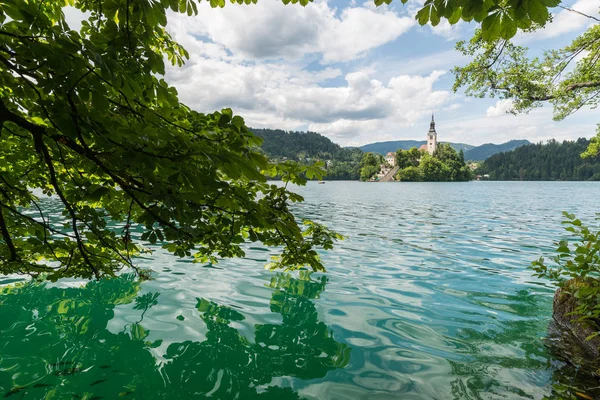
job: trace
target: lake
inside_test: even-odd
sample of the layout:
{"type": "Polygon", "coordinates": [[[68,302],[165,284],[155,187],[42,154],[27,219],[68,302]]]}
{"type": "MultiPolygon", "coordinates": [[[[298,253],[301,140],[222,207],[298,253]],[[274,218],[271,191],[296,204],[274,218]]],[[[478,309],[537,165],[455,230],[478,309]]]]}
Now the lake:
{"type": "Polygon", "coordinates": [[[541,398],[552,395],[552,385],[579,383],[584,386],[595,386],[555,356],[547,337],[552,308],[553,286],[532,276],[529,262],[553,251],[553,242],[564,236],[561,211],[570,211],[592,226],[600,197],[600,184],[589,182],[515,182],[409,183],[312,182],[295,190],[307,200],[294,208],[295,215],[325,223],[348,237],[333,250],[322,254],[327,274],[269,272],[262,268],[275,250],[251,246],[245,259],[227,260],[215,265],[194,264],[157,251],[139,262],[155,270],[155,279],[141,284],[128,275],[83,287],[75,280],[51,284],[8,285],[14,278],[0,277],[0,357],[0,396],[17,399],[62,398],[94,399],[135,398],[298,399],[418,399],[541,398]]]}

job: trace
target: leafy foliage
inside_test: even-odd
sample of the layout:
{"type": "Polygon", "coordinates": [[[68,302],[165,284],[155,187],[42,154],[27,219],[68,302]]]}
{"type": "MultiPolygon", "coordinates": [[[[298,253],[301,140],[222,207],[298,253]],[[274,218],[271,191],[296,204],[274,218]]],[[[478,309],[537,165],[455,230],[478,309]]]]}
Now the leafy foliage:
{"type": "Polygon", "coordinates": [[[399,171],[396,176],[396,180],[407,182],[420,182],[424,181],[423,172],[419,167],[415,166],[407,166],[399,171]]]}
{"type": "Polygon", "coordinates": [[[505,40],[485,41],[480,31],[467,43],[463,41],[457,43],[457,49],[464,54],[475,58],[468,66],[454,68],[456,78],[454,90],[466,85],[466,93],[477,97],[490,96],[513,100],[512,113],[525,112],[541,106],[545,102],[550,102],[554,107],[554,119],[560,120],[584,107],[596,108],[599,100],[598,95],[600,88],[600,69],[597,64],[600,53],[600,24],[593,26],[567,46],[557,50],[546,51],[541,59],[528,57],[528,49],[505,40]],[[569,71],[567,67],[576,60],[573,70],[569,71]]]}
{"type": "MultiPolygon", "coordinates": [[[[547,261],[543,257],[532,263],[532,269],[536,272],[537,276],[549,279],[573,295],[577,300],[578,307],[574,310],[580,321],[596,324],[600,318],[600,230],[595,232],[586,226],[572,214],[564,212],[566,231],[572,233],[574,240],[559,240],[556,252],[559,254],[547,261]]],[[[595,327],[600,329],[600,325],[595,327]]]]}
{"type": "Polygon", "coordinates": [[[84,0],[67,2],[89,16],[79,32],[68,28],[62,9],[64,2],[30,2],[23,0],[5,0],[0,9],[0,149],[0,273],[48,273],[51,280],[73,275],[86,278],[110,276],[126,265],[135,268],[131,257],[143,250],[141,242],[133,240],[132,230],[143,226],[142,242],[158,243],[178,257],[194,256],[197,260],[215,262],[218,257],[243,257],[243,241],[256,241],[283,248],[281,259],[288,268],[307,266],[318,271],[324,269],[313,247],[328,246],[338,236],[324,227],[310,224],[305,232],[289,209],[289,203],[303,200],[283,187],[267,183],[268,177],[279,176],[287,183],[305,184],[305,177],[320,177],[323,171],[316,166],[300,166],[292,162],[272,163],[257,148],[261,142],[229,108],[210,114],[197,113],[179,102],[176,90],[159,77],[165,72],[165,60],[180,66],[189,54],[166,33],[167,9],[192,15],[197,12],[195,2],[109,0],[101,2],[84,0]],[[60,202],[60,220],[52,219],[42,206],[39,192],[60,202]],[[107,222],[120,223],[120,230],[110,229],[107,222]]]}
{"type": "Polygon", "coordinates": [[[563,141],[562,143],[552,140],[545,143],[532,144],[520,147],[512,151],[494,155],[483,162],[477,170],[477,174],[489,174],[490,179],[497,180],[600,180],[600,162],[592,158],[582,159],[579,155],[587,149],[590,142],[584,138],[576,141],[563,141]]]}

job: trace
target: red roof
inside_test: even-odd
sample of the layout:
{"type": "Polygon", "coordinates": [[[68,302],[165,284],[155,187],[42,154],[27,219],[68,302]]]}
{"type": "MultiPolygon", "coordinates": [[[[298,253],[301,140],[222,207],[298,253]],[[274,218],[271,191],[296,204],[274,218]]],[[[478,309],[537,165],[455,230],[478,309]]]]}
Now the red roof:
{"type": "Polygon", "coordinates": [[[420,146],[419,149],[419,150],[423,150],[425,151],[427,150],[427,146],[428,145],[424,144],[420,146]]]}

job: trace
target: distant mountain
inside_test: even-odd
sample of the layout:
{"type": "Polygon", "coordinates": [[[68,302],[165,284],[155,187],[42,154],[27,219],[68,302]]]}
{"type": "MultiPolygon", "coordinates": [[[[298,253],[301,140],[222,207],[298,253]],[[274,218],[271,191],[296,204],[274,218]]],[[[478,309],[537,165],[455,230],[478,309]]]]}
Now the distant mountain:
{"type": "Polygon", "coordinates": [[[465,160],[476,161],[481,161],[485,160],[493,155],[503,152],[511,151],[517,148],[522,146],[532,144],[527,140],[512,140],[502,144],[494,144],[490,143],[481,145],[482,146],[473,147],[464,153],[465,160]]]}
{"type": "MultiPolygon", "coordinates": [[[[369,144],[359,147],[362,151],[366,152],[370,152],[377,153],[384,155],[390,152],[394,152],[400,149],[407,150],[413,147],[419,148],[421,145],[426,144],[426,141],[408,140],[401,140],[397,141],[393,141],[379,142],[369,144]]],[[[469,150],[475,147],[471,145],[462,143],[449,143],[457,152],[462,149],[465,153],[469,150]]],[[[441,143],[447,143],[446,141],[441,143]]]]}

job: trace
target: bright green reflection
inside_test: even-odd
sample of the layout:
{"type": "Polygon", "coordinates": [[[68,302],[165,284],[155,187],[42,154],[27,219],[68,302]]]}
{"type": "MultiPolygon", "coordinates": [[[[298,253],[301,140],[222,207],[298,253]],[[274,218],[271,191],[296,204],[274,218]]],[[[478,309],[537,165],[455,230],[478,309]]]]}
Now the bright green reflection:
{"type": "Polygon", "coordinates": [[[232,322],[244,320],[244,315],[236,310],[199,298],[197,308],[207,327],[206,340],[198,342],[171,343],[164,354],[156,353],[163,340],[147,341],[149,331],[143,327],[143,318],[146,311],[160,302],[159,293],[149,293],[139,296],[140,285],[130,276],[124,275],[117,279],[89,283],[85,288],[49,288],[42,284],[27,283],[23,285],[6,287],[0,290],[0,395],[9,398],[73,398],[84,399],[117,398],[183,398],[210,396],[220,399],[276,398],[280,400],[300,398],[292,389],[271,384],[274,377],[292,377],[311,379],[324,377],[329,370],[347,366],[351,348],[334,340],[331,330],[319,319],[313,300],[326,288],[326,277],[314,281],[308,274],[297,278],[278,274],[269,284],[273,291],[270,303],[271,311],[281,315],[282,323],[255,325],[255,341],[250,341],[232,326],[232,322]],[[117,305],[135,302],[135,309],[142,310],[140,321],[126,326],[124,330],[116,334],[106,329],[117,305]]]}

